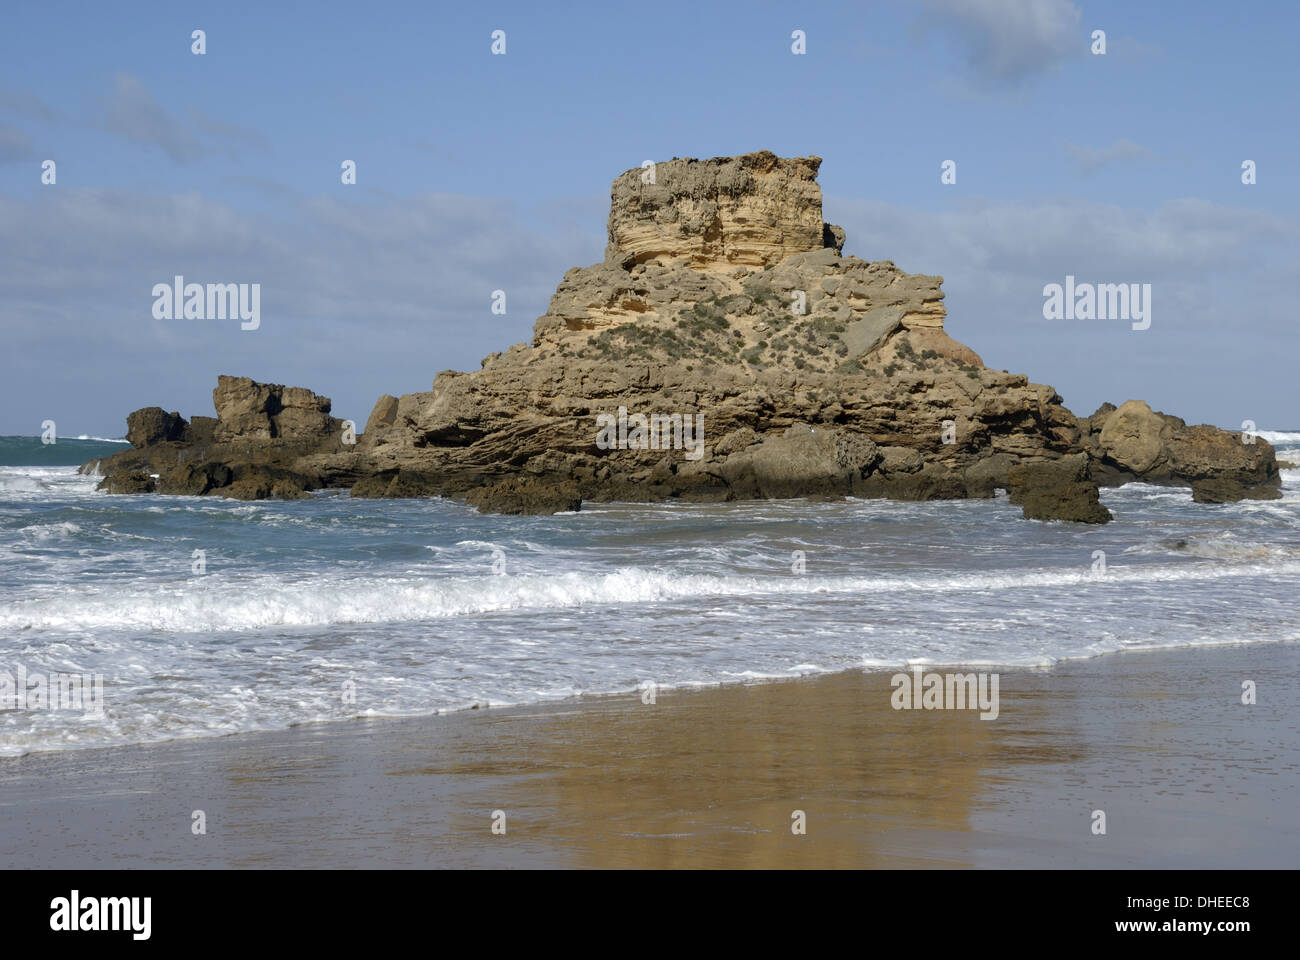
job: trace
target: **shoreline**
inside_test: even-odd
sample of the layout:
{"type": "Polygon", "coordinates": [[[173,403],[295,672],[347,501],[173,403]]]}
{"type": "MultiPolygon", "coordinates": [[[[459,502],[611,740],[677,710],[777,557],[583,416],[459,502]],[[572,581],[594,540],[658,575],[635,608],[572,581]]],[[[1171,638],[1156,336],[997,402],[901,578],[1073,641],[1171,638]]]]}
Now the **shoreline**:
{"type": "Polygon", "coordinates": [[[399,718],[363,718],[152,744],[40,752],[0,759],[0,867],[20,867],[1198,867],[1294,867],[1300,860],[1300,815],[1291,801],[1300,785],[1300,728],[1288,712],[1300,663],[1300,642],[1290,641],[1139,650],[1001,672],[1001,710],[991,723],[972,711],[899,711],[890,707],[890,671],[861,669],[796,678],[660,691],[651,705],[638,694],[604,694],[548,703],[399,718]],[[1240,680],[1257,683],[1258,704],[1240,704],[1240,680]],[[1091,834],[1093,809],[1107,811],[1107,835],[1091,834]],[[805,810],[807,834],[791,835],[792,811],[805,810]],[[495,810],[505,811],[506,835],[491,833],[495,810]],[[207,833],[191,832],[195,810],[203,810],[207,833]]]}
{"type": "MultiPolygon", "coordinates": [[[[903,665],[887,666],[877,663],[786,676],[772,675],[713,681],[686,681],[676,684],[657,684],[658,695],[703,693],[734,688],[822,680],[845,675],[862,674],[887,677],[909,673],[916,667],[929,672],[976,671],[1014,674],[1051,672],[1061,667],[1111,657],[1255,646],[1266,647],[1300,643],[1299,635],[1277,641],[1227,640],[1190,645],[1170,644],[1106,651],[1085,656],[1063,657],[1044,664],[1006,664],[993,661],[955,661],[918,659],[903,665]]],[[[635,699],[642,695],[643,687],[610,691],[586,692],[560,698],[528,702],[481,703],[409,714],[388,714],[378,713],[296,721],[285,726],[235,730],[140,742],[95,744],[71,748],[38,748],[19,754],[0,754],[0,763],[49,754],[63,754],[165,747],[172,745],[281,734],[301,729],[382,722],[433,721],[479,712],[494,713],[556,709],[571,710],[589,706],[595,708],[605,701],[635,699]]]]}

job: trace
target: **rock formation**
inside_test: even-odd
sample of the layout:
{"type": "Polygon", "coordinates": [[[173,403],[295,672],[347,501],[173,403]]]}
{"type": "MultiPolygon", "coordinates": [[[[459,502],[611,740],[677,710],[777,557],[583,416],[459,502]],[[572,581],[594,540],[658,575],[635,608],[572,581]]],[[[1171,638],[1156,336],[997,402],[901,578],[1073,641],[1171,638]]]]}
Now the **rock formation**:
{"type": "Polygon", "coordinates": [[[347,485],[355,497],[456,496],[487,510],[536,513],[578,508],[582,500],[697,500],[850,495],[914,500],[992,496],[997,488],[1013,489],[1027,516],[1098,521],[1110,518],[1096,498],[1097,485],[1137,480],[1190,486],[1197,501],[1278,496],[1279,474],[1270,444],[1156,413],[1138,400],[1076,418],[1052,388],[984,365],[977,353],[947,336],[941,277],[903,273],[892,262],[843,257],[844,230],[822,221],[817,157],[784,159],[762,152],[703,161],[678,159],[628,171],[614,181],[604,261],[566,273],[530,341],[486,357],[479,371],[438,373],[429,391],[379,398],[356,445],[348,445],[327,400],[305,390],[222,376],[213,397],[218,417],[185,420],[154,407],[130,415],[132,449],[102,462],[106,489],[130,489],[155,472],[157,491],[262,497],[347,485]]]}
{"type": "Polygon", "coordinates": [[[1280,481],[1274,449],[1264,440],[1203,425],[1188,427],[1182,419],[1152,411],[1146,403],[1131,399],[1117,409],[1107,403],[1087,421],[1081,447],[1098,462],[1100,470],[1107,473],[1110,486],[1133,480],[1167,484],[1187,484],[1197,502],[1220,503],[1248,499],[1276,499],[1280,481]]]}
{"type": "Polygon", "coordinates": [[[196,416],[190,421],[154,406],[129,414],[127,437],[133,448],[101,461],[90,461],[81,470],[102,472],[106,476],[99,486],[111,493],[146,492],[195,495],[214,493],[241,499],[299,498],[333,479],[301,469],[302,457],[347,448],[343,422],[329,416],[332,402],[305,389],[258,383],[248,378],[221,376],[213,395],[217,418],[196,416]]]}

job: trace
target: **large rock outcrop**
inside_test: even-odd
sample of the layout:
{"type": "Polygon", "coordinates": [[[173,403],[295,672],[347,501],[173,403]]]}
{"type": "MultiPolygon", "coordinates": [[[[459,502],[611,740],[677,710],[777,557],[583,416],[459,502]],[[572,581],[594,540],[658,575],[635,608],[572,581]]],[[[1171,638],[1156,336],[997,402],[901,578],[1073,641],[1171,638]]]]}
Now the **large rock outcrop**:
{"type": "Polygon", "coordinates": [[[357,497],[457,496],[488,510],[543,512],[571,509],[582,500],[727,500],[736,498],[851,495],[920,499],[988,497],[1016,481],[1030,514],[1101,520],[1087,488],[1136,480],[1187,485],[1203,501],[1276,496],[1280,479],[1271,446],[1210,427],[1189,427],[1136,401],[1076,418],[1052,387],[985,366],[976,352],[948,336],[941,276],[905,273],[890,261],[843,256],[844,231],[822,220],[817,157],[785,159],[765,152],[703,161],[678,159],[628,171],[613,182],[605,259],[565,274],[530,340],[485,358],[479,371],[441,371],[428,391],[379,398],[355,447],[344,444],[327,400],[307,391],[222,376],[214,396],[218,418],[195,418],[184,428],[139,410],[137,435],[148,445],[104,461],[104,472],[158,472],[160,492],[267,494],[344,485],[357,497]],[[1055,489],[1060,496],[1028,497],[1034,484],[1055,489]]]}

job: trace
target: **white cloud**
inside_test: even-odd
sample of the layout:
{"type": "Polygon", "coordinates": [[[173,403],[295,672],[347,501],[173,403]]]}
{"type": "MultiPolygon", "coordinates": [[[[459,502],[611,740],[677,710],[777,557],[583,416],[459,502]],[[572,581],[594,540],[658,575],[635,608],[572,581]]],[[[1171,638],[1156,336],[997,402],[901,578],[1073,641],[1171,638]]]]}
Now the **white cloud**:
{"type": "Polygon", "coordinates": [[[0,87],[0,110],[48,124],[58,123],[64,119],[62,114],[33,92],[26,90],[7,90],[0,87]]]}
{"type": "Polygon", "coordinates": [[[108,131],[139,145],[159,148],[174,161],[182,163],[194,160],[206,152],[199,141],[180,120],[166,110],[136,77],[120,72],[115,75],[112,89],[103,100],[102,126],[108,131]]]}
{"type": "Polygon", "coordinates": [[[189,123],[166,109],[137,77],[119,72],[114,77],[112,88],[101,100],[100,127],[139,146],[157,148],[177,163],[187,163],[209,154],[238,155],[249,147],[263,151],[268,149],[268,138],[259,131],[222,121],[193,106],[188,109],[189,123]]]}
{"type": "Polygon", "coordinates": [[[1086,38],[1081,32],[1081,14],[1079,9],[1067,0],[918,0],[926,10],[917,24],[922,33],[935,32],[949,35],[963,52],[968,66],[978,79],[998,85],[1019,85],[1034,75],[1053,69],[1063,60],[1086,50],[1086,38]]]}
{"type": "Polygon", "coordinates": [[[950,334],[979,352],[989,365],[1028,374],[1032,379],[1055,386],[1076,413],[1088,414],[1106,399],[1117,403],[1135,395],[1187,419],[1232,424],[1242,418],[1295,420],[1291,370],[1300,344],[1290,304],[1300,270],[1285,254],[1300,246],[1300,222],[1273,213],[1191,199],[1170,200],[1153,211],[1074,200],[1047,200],[1025,203],[972,201],[946,211],[920,211],[886,203],[830,197],[824,202],[828,217],[847,231],[846,252],[868,259],[890,259],[909,272],[943,274],[950,334]],[[1084,283],[1152,283],[1153,317],[1151,330],[1136,333],[1123,321],[1047,321],[1042,318],[1043,286],[1063,282],[1068,273],[1084,283]]]}
{"type": "MultiPolygon", "coordinates": [[[[70,405],[63,417],[84,424],[89,410],[105,419],[83,429],[112,430],[131,409],[155,403],[190,414],[211,414],[211,390],[220,372],[313,388],[334,398],[340,415],[363,421],[378,395],[428,389],[434,374],[446,368],[473,369],[485,355],[527,338],[567,268],[601,259],[605,240],[596,223],[570,224],[562,207],[543,211],[546,231],[527,226],[527,213],[493,200],[431,193],[376,201],[374,195],[285,197],[279,215],[246,213],[196,193],[156,196],[117,190],[63,188],[34,191],[31,201],[0,196],[0,327],[6,331],[6,359],[0,366],[0,410],[25,424],[37,399],[52,394],[70,405]],[[153,319],[151,288],[179,274],[194,282],[260,282],[262,329],[249,333],[222,321],[160,321],[153,319]],[[491,291],[507,290],[507,316],[490,314],[491,291]]],[[[37,405],[58,420],[48,397],[37,405]]]]}
{"type": "Polygon", "coordinates": [[[190,107],[190,117],[195,127],[225,147],[225,152],[237,154],[239,146],[250,147],[263,151],[267,150],[269,144],[266,136],[259,131],[220,121],[196,107],[190,107]]]}
{"type": "Polygon", "coordinates": [[[1072,143],[1066,144],[1066,151],[1076,162],[1079,174],[1086,175],[1112,163],[1150,159],[1155,156],[1149,149],[1126,139],[1120,139],[1110,146],[1097,148],[1072,143]]]}
{"type": "Polygon", "coordinates": [[[0,123],[0,165],[18,162],[30,158],[33,154],[31,138],[21,131],[0,123]]]}

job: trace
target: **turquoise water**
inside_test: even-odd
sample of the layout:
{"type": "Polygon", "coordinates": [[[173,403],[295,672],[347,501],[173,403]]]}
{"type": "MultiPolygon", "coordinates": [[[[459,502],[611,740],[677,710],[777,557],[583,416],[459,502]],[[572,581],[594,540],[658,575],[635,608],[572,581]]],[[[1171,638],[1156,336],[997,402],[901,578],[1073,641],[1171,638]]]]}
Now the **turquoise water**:
{"type": "Polygon", "coordinates": [[[77,466],[94,458],[112,455],[129,447],[125,440],[86,437],[64,438],[56,435],[51,443],[43,443],[39,437],[0,436],[0,467],[17,466],[21,467],[32,466],[77,466]]]}
{"type": "MultiPolygon", "coordinates": [[[[1188,492],[1136,484],[1101,495],[1117,519],[1100,527],[1026,521],[1006,499],[915,504],[870,501],[590,506],[575,514],[540,517],[491,517],[447,501],[353,501],[343,492],[325,492],[305,501],[244,503],[208,497],[112,496],[94,491],[95,479],[45,459],[38,440],[2,438],[0,476],[0,672],[100,674],[106,703],[101,717],[77,710],[0,709],[0,754],[205,736],[367,715],[408,715],[643,688],[738,682],[920,661],[1030,667],[1121,650],[1300,638],[1300,471],[1285,471],[1284,499],[1222,506],[1193,505],[1188,492]],[[1106,573],[1095,570],[1097,550],[1105,552],[1106,573]]],[[[1274,433],[1282,457],[1300,462],[1300,433],[1274,433]]],[[[101,443],[75,462],[121,448],[101,443]]]]}

